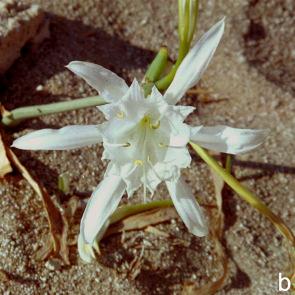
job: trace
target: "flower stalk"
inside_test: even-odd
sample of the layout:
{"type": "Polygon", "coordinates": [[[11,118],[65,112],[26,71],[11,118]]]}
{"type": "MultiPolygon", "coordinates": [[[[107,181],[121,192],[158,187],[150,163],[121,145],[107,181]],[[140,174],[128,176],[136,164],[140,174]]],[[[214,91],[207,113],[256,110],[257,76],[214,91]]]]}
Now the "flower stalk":
{"type": "Polygon", "coordinates": [[[159,80],[155,83],[157,87],[161,92],[167,89],[171,83],[175,75],[177,70],[190,48],[191,42],[196,29],[196,26],[198,14],[198,0],[178,0],[178,25],[179,47],[178,56],[175,63],[168,74],[159,80]]]}
{"type": "Polygon", "coordinates": [[[193,38],[194,33],[196,28],[196,23],[198,15],[198,0],[178,0],[178,7],[179,21],[178,32],[180,40],[181,43],[185,43],[190,44],[193,38]]]}
{"type": "Polygon", "coordinates": [[[185,43],[181,43],[180,46],[178,54],[178,57],[175,63],[172,67],[168,74],[166,75],[155,83],[156,87],[161,91],[163,91],[167,89],[171,83],[176,73],[176,72],[184,58],[188,52],[189,50],[189,46],[185,43]]]}
{"type": "Polygon", "coordinates": [[[159,79],[166,67],[168,60],[168,49],[165,47],[161,47],[158,53],[150,65],[145,75],[144,79],[142,83],[142,89],[143,87],[145,97],[147,97],[151,92],[154,85],[154,82],[159,79]]]}
{"type": "Polygon", "coordinates": [[[138,204],[130,205],[124,205],[120,207],[117,208],[114,213],[110,216],[109,223],[113,224],[129,216],[133,215],[150,210],[154,209],[170,207],[174,205],[171,199],[165,199],[163,200],[159,200],[151,201],[147,203],[138,204]]]}
{"type": "Polygon", "coordinates": [[[161,47],[158,53],[150,65],[145,75],[145,79],[143,79],[147,82],[154,82],[159,79],[167,64],[168,58],[168,49],[165,47],[161,47]]]}
{"type": "Polygon", "coordinates": [[[277,229],[285,238],[289,244],[288,248],[290,263],[290,275],[289,275],[292,285],[292,295],[295,289],[295,237],[293,233],[290,228],[286,225],[282,219],[271,211],[262,201],[249,190],[245,187],[235,178],[230,174],[231,169],[232,165],[232,156],[228,155],[226,159],[226,169],[220,166],[216,160],[208,154],[208,152],[197,144],[190,142],[190,144],[194,150],[213,170],[219,174],[222,178],[242,199],[248,203],[271,221],[271,222],[277,229]]]}
{"type": "Polygon", "coordinates": [[[17,108],[3,115],[1,123],[5,126],[10,127],[18,125],[22,121],[27,119],[45,115],[62,112],[70,111],[88,107],[91,107],[106,104],[105,100],[100,96],[92,96],[94,97],[89,97],[77,99],[73,100],[47,104],[24,107],[17,108]]]}
{"type": "Polygon", "coordinates": [[[220,175],[223,179],[239,196],[271,221],[274,225],[281,233],[285,238],[291,242],[293,249],[295,246],[295,238],[292,232],[289,228],[280,217],[276,215],[256,196],[249,190],[245,187],[235,178],[227,171],[219,165],[217,161],[204,149],[198,145],[194,143],[190,142],[190,144],[194,150],[202,159],[204,161],[216,172],[220,175]]]}

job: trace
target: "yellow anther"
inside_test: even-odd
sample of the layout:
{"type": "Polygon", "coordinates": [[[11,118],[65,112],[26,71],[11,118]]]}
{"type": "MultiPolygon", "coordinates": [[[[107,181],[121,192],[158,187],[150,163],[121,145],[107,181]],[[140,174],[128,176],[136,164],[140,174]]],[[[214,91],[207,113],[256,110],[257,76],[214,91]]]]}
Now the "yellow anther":
{"type": "Polygon", "coordinates": [[[126,118],[125,117],[125,113],[122,111],[121,111],[116,114],[117,118],[122,119],[126,118]]]}
{"type": "Polygon", "coordinates": [[[145,163],[141,160],[134,160],[134,164],[140,166],[138,165],[143,166],[144,164],[145,163]]]}
{"type": "Polygon", "coordinates": [[[143,117],[141,121],[141,123],[144,127],[146,124],[150,124],[150,117],[147,115],[143,117]]]}
{"type": "Polygon", "coordinates": [[[167,145],[163,143],[159,143],[159,147],[164,148],[168,147],[167,146],[167,145]]]}
{"type": "Polygon", "coordinates": [[[160,121],[159,121],[155,124],[150,124],[150,128],[154,129],[158,129],[160,126],[160,121]]]}

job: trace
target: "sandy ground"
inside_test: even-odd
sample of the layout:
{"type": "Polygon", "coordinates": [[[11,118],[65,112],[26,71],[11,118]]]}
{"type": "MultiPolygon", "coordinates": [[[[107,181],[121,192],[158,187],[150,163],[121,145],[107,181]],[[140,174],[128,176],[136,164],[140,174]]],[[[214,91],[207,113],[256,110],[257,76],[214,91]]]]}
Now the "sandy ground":
{"type": "MultiPolygon", "coordinates": [[[[295,31],[294,0],[233,0],[209,1],[201,1],[198,36],[223,16],[227,16],[225,35],[209,68],[201,81],[202,87],[208,89],[213,100],[209,103],[194,96],[187,96],[181,103],[197,106],[197,110],[190,117],[188,121],[193,124],[226,124],[236,127],[269,128],[271,132],[265,144],[255,152],[237,157],[234,166],[237,177],[260,196],[269,207],[283,218],[294,230],[295,119],[294,81],[295,73],[295,31]]],[[[184,243],[176,243],[174,239],[163,238],[147,233],[134,232],[127,235],[123,244],[120,235],[106,240],[102,244],[103,256],[98,263],[84,264],[79,258],[75,247],[71,248],[71,266],[61,267],[57,262],[56,269],[52,269],[43,262],[35,261],[32,257],[41,244],[48,227],[41,202],[27,183],[16,172],[0,182],[0,209],[1,215],[0,238],[0,268],[9,274],[9,280],[0,282],[0,294],[180,294],[184,282],[195,282],[201,285],[219,274],[219,269],[214,267],[214,257],[210,240],[206,238],[199,239],[190,235],[181,222],[173,220],[157,227],[184,243]],[[145,250],[140,273],[133,281],[126,275],[130,262],[141,251],[137,246],[145,242],[145,250]]],[[[6,75],[1,87],[1,100],[7,109],[27,105],[72,99],[95,94],[87,85],[66,70],[63,66],[72,60],[86,60],[100,64],[114,71],[129,81],[135,76],[140,79],[149,62],[160,45],[165,44],[171,49],[171,56],[175,57],[177,46],[177,1],[93,0],[53,1],[35,0],[46,10],[51,21],[51,38],[45,41],[37,51],[24,50],[22,58],[17,61],[6,75]],[[42,92],[35,89],[40,85],[44,86],[42,92]]],[[[230,259],[230,276],[224,289],[217,293],[234,295],[247,294],[277,294],[278,273],[284,271],[287,265],[286,252],[283,246],[281,237],[267,220],[233,194],[227,194],[225,201],[226,228],[224,244],[230,259]]],[[[56,184],[58,175],[67,171],[71,181],[71,192],[80,192],[93,190],[102,177],[106,164],[100,161],[102,149],[95,146],[72,151],[44,152],[16,151],[23,163],[48,189],[53,196],[58,197],[56,184]]],[[[28,121],[10,132],[12,139],[31,130],[47,127],[60,127],[70,124],[101,123],[104,117],[94,108],[53,115],[28,121]]],[[[190,169],[184,171],[185,178],[202,201],[208,203],[214,200],[214,192],[207,167],[195,156],[190,169]]],[[[167,197],[165,189],[160,189],[155,198],[167,197]]],[[[140,201],[139,194],[133,201],[140,201]]]]}

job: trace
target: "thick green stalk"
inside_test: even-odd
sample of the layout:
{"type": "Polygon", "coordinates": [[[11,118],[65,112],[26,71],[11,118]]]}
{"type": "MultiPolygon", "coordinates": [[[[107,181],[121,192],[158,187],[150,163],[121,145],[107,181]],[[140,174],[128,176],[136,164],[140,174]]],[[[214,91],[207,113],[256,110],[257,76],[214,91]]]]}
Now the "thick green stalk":
{"type": "Polygon", "coordinates": [[[155,84],[153,83],[158,79],[159,79],[166,67],[168,59],[168,51],[166,47],[161,47],[158,53],[150,65],[145,75],[144,79],[142,83],[142,87],[144,91],[144,96],[146,97],[151,93],[152,89],[155,84]]]}
{"type": "Polygon", "coordinates": [[[179,21],[178,25],[179,45],[178,57],[175,63],[168,74],[161,79],[155,83],[158,89],[164,92],[169,86],[173,80],[177,70],[183,60],[188,52],[190,48],[191,43],[194,33],[196,29],[196,23],[198,15],[198,1],[194,1],[194,5],[190,5],[189,1],[186,1],[183,8],[183,1],[179,0],[178,3],[179,21]]]}
{"type": "Polygon", "coordinates": [[[196,144],[190,142],[191,146],[202,159],[216,172],[220,175],[223,179],[241,198],[247,202],[270,220],[275,226],[291,243],[293,248],[295,245],[295,238],[292,232],[284,222],[281,218],[274,214],[261,200],[245,187],[236,179],[223,168],[222,168],[214,158],[210,156],[206,150],[196,144]]]}
{"type": "Polygon", "coordinates": [[[94,97],[89,97],[67,101],[60,102],[41,105],[37,105],[17,108],[6,114],[2,117],[2,124],[6,126],[14,126],[18,124],[23,120],[40,116],[56,113],[74,110],[83,108],[96,106],[106,104],[105,100],[99,96],[92,96],[94,97]]]}
{"type": "Polygon", "coordinates": [[[196,27],[197,23],[198,13],[199,1],[197,0],[191,0],[193,4],[194,5],[191,5],[190,15],[191,19],[190,20],[190,24],[188,36],[188,41],[190,44],[193,38],[194,32],[196,31],[196,27]]]}
{"type": "Polygon", "coordinates": [[[175,75],[177,70],[187,53],[189,49],[189,44],[182,42],[181,44],[180,42],[180,47],[179,49],[177,61],[175,63],[168,74],[159,80],[155,83],[156,87],[161,91],[163,91],[167,89],[171,83],[175,75]]]}
{"type": "Polygon", "coordinates": [[[173,206],[172,200],[170,199],[167,199],[163,200],[157,200],[142,204],[126,205],[123,206],[116,209],[116,211],[111,215],[110,220],[110,224],[116,223],[117,222],[129,216],[143,212],[147,211],[152,209],[169,207],[173,206]]]}
{"type": "Polygon", "coordinates": [[[161,47],[158,53],[150,65],[145,75],[145,81],[148,82],[154,82],[159,79],[167,64],[168,58],[168,51],[166,47],[161,47]]]}

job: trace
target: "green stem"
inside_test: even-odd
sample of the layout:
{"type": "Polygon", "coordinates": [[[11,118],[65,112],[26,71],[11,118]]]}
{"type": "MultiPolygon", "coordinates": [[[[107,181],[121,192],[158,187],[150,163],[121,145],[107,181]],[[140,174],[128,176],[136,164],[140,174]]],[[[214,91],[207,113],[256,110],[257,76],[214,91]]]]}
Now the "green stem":
{"type": "Polygon", "coordinates": [[[103,98],[99,96],[92,96],[94,97],[89,97],[67,101],[60,102],[41,105],[37,105],[17,108],[13,110],[7,114],[2,117],[2,124],[6,126],[15,126],[23,120],[40,116],[56,113],[74,110],[83,108],[96,106],[106,104],[103,98]]]}
{"type": "Polygon", "coordinates": [[[141,204],[127,205],[117,208],[110,218],[110,224],[113,224],[129,216],[133,215],[153,209],[160,208],[170,207],[174,205],[171,199],[166,199],[164,200],[160,200],[152,201],[147,203],[141,204]]]}
{"type": "Polygon", "coordinates": [[[168,74],[159,80],[155,83],[156,87],[161,91],[163,91],[167,89],[171,83],[175,75],[177,70],[187,53],[189,49],[189,44],[182,42],[181,41],[177,60],[175,63],[168,74]]]}
{"type": "Polygon", "coordinates": [[[188,41],[190,44],[193,38],[194,32],[196,31],[196,27],[199,9],[199,2],[198,0],[192,1],[194,0],[191,0],[193,4],[192,9],[195,8],[195,11],[190,11],[191,19],[189,31],[188,36],[188,41]]]}
{"type": "Polygon", "coordinates": [[[152,89],[155,84],[153,83],[158,79],[159,79],[166,67],[168,59],[168,51],[166,47],[161,47],[158,53],[150,65],[145,75],[142,85],[142,87],[144,91],[144,96],[146,97],[151,93],[152,89]]]}
{"type": "Polygon", "coordinates": [[[155,83],[157,87],[161,91],[165,91],[169,86],[173,80],[177,70],[183,60],[188,52],[190,47],[194,32],[195,32],[198,13],[198,1],[195,1],[194,5],[190,6],[189,0],[185,3],[185,7],[183,7],[183,1],[179,0],[178,3],[179,20],[178,25],[179,47],[178,55],[177,59],[175,63],[168,74],[164,77],[155,83]],[[194,11],[191,11],[191,7],[195,9],[194,11]]]}
{"type": "Polygon", "coordinates": [[[292,243],[292,247],[295,247],[295,238],[292,232],[280,217],[276,216],[261,200],[245,187],[239,183],[236,179],[223,168],[219,165],[215,159],[208,154],[208,152],[201,147],[194,143],[190,142],[191,146],[202,159],[216,172],[220,175],[223,179],[238,195],[261,213],[268,218],[281,233],[292,243]]]}
{"type": "Polygon", "coordinates": [[[159,79],[167,64],[168,58],[168,51],[166,47],[161,47],[158,53],[150,65],[147,71],[145,76],[145,80],[148,82],[154,82],[159,79]]]}

